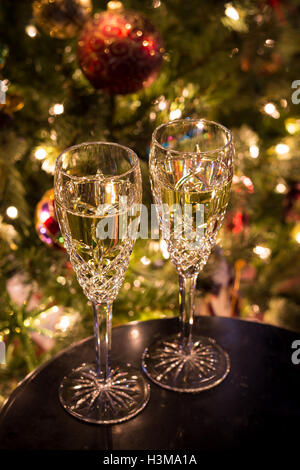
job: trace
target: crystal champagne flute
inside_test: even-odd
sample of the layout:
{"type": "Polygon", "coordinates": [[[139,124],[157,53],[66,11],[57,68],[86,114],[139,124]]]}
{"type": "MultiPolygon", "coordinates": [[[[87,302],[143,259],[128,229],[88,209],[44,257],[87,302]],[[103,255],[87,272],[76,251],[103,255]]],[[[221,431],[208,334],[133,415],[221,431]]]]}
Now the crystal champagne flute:
{"type": "Polygon", "coordinates": [[[228,354],[212,339],[201,335],[192,329],[194,318],[194,296],[197,277],[205,265],[216,240],[217,235],[223,221],[228,202],[233,171],[233,158],[234,150],[230,131],[220,124],[202,119],[181,119],[161,125],[153,133],[150,155],[150,176],[153,195],[157,210],[162,236],[166,241],[171,260],[179,275],[180,333],[154,342],[144,352],[142,361],[144,370],[150,379],[162,387],[181,392],[196,392],[213,387],[221,382],[229,372],[230,366],[228,354]]]}
{"type": "Polygon", "coordinates": [[[57,159],[55,173],[55,207],[66,248],[80,285],[93,307],[96,360],[95,364],[83,364],[73,370],[62,381],[59,392],[60,400],[64,408],[71,414],[84,421],[106,424],[120,422],[130,418],[143,409],[149,398],[149,386],[141,374],[129,365],[110,364],[112,305],[122,284],[136,236],[139,224],[142,189],[139,161],[135,153],[130,149],[114,143],[90,142],[68,148],[57,159]]]}

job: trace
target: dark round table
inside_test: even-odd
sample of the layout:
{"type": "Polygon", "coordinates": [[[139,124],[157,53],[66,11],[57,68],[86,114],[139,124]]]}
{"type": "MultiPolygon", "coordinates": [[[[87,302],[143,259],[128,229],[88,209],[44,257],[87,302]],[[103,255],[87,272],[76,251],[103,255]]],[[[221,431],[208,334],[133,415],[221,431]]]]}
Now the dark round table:
{"type": "MultiPolygon", "coordinates": [[[[298,444],[300,413],[300,366],[292,363],[292,342],[300,338],[300,334],[267,325],[234,319],[210,317],[197,317],[196,329],[214,338],[228,351],[231,361],[231,370],[224,382],[212,389],[196,394],[181,394],[163,389],[151,383],[151,394],[149,403],[141,413],[125,423],[106,426],[83,423],[65,412],[58,399],[58,387],[66,372],[83,362],[93,360],[93,338],[86,339],[68,348],[30,374],[14,391],[2,409],[0,415],[0,449],[105,450],[154,450],[195,449],[199,451],[267,448],[287,448],[298,444]]],[[[112,342],[112,358],[118,362],[129,362],[140,368],[140,359],[145,346],[161,335],[176,332],[178,328],[178,318],[133,323],[114,328],[112,342]]]]}

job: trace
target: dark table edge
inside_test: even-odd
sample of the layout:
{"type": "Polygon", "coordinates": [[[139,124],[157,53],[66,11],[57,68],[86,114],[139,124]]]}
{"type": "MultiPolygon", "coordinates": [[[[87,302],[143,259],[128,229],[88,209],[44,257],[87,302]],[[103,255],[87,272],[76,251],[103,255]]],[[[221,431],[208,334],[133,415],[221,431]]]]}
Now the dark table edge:
{"type": "MultiPolygon", "coordinates": [[[[42,370],[47,367],[50,362],[55,360],[67,352],[75,346],[78,346],[82,344],[91,340],[94,336],[89,336],[65,348],[43,363],[27,375],[21,380],[13,391],[5,401],[0,409],[0,422],[10,407],[14,402],[14,400],[20,389],[21,389],[33,378],[42,370]]],[[[216,320],[221,319],[227,322],[235,321],[252,324],[259,325],[264,328],[267,327],[288,332],[297,334],[297,331],[296,331],[257,321],[250,321],[245,319],[230,317],[211,317],[196,315],[195,318],[197,320],[203,318],[211,318],[216,320]]],[[[154,319],[143,321],[134,321],[130,322],[120,325],[114,327],[113,330],[118,329],[126,327],[131,326],[154,322],[164,320],[169,321],[175,319],[179,317],[165,317],[167,318],[154,319]]]]}

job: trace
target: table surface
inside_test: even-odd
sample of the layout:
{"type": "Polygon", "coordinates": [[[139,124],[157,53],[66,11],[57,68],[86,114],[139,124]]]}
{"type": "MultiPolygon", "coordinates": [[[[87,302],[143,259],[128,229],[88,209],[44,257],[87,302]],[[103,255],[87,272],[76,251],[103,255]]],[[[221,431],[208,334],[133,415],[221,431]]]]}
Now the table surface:
{"type": "MultiPolygon", "coordinates": [[[[195,328],[203,334],[212,337],[229,352],[231,363],[231,370],[224,382],[212,389],[196,394],[182,394],[165,390],[151,383],[151,394],[149,403],[141,413],[125,423],[108,426],[83,423],[66,413],[59,403],[58,388],[62,379],[70,369],[82,363],[94,360],[93,338],[87,338],[64,351],[29,375],[12,394],[2,409],[0,415],[0,449],[129,450],[154,450],[195,449],[200,450],[249,449],[269,446],[276,450],[276,445],[285,446],[298,445],[300,414],[300,365],[294,365],[291,360],[293,340],[300,339],[300,334],[267,325],[227,318],[197,317],[195,328]]],[[[178,318],[133,323],[114,328],[112,336],[112,358],[117,362],[129,362],[139,368],[141,355],[145,347],[156,338],[178,331],[178,318]]]]}

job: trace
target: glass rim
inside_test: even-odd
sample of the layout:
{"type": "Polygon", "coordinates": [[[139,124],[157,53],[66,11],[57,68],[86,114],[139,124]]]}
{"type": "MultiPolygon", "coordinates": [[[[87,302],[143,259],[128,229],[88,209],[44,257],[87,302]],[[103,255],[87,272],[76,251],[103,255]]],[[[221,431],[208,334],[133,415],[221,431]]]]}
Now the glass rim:
{"type": "Polygon", "coordinates": [[[232,144],[232,132],[227,128],[223,125],[214,121],[208,120],[204,118],[196,119],[189,119],[178,119],[170,121],[163,123],[157,127],[154,131],[152,135],[152,142],[161,149],[165,152],[168,152],[180,155],[202,155],[211,154],[222,151],[226,148],[232,144]],[[212,150],[202,151],[197,152],[189,151],[181,151],[167,148],[160,144],[157,138],[157,134],[162,128],[167,127],[173,124],[180,123],[184,122],[194,124],[201,122],[207,123],[208,124],[212,124],[223,130],[229,136],[229,140],[222,146],[212,150]]]}
{"type": "Polygon", "coordinates": [[[62,169],[62,159],[64,154],[71,151],[79,149],[82,147],[87,146],[106,145],[118,147],[126,151],[128,155],[130,152],[133,157],[134,161],[132,167],[127,171],[117,175],[107,176],[102,177],[101,181],[118,179],[127,175],[133,172],[139,165],[139,159],[136,153],[130,148],[120,144],[114,142],[94,141],[89,142],[85,142],[68,147],[59,154],[56,160],[55,165],[55,172],[58,171],[66,176],[71,179],[78,180],[78,179],[95,180],[99,180],[99,176],[94,175],[90,175],[82,176],[72,175],[68,173],[62,169]]]}

